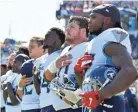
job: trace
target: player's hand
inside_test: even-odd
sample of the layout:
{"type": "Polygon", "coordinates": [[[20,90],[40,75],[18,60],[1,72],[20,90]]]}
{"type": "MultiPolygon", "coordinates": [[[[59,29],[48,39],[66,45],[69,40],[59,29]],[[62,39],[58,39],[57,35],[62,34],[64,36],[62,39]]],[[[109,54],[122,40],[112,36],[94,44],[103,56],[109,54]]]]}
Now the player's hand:
{"type": "Polygon", "coordinates": [[[7,86],[10,85],[12,84],[9,82],[7,82],[7,86]]]}
{"type": "Polygon", "coordinates": [[[59,70],[61,67],[64,67],[68,65],[72,62],[71,59],[72,59],[72,55],[68,54],[67,56],[66,54],[64,55],[59,57],[56,61],[56,66],[59,70]]]}
{"type": "Polygon", "coordinates": [[[23,75],[20,81],[18,86],[21,87],[23,87],[30,83],[31,79],[32,78],[26,78],[26,75],[23,75]]]}
{"type": "Polygon", "coordinates": [[[82,105],[90,109],[93,109],[97,107],[103,100],[100,95],[99,92],[100,91],[90,91],[92,92],[82,93],[80,95],[82,98],[82,102],[81,100],[82,105]]]}
{"type": "Polygon", "coordinates": [[[78,105],[74,104],[70,101],[63,97],[62,99],[66,102],[64,103],[66,103],[71,106],[72,109],[74,109],[78,108],[78,105]]]}
{"type": "Polygon", "coordinates": [[[91,65],[93,59],[94,61],[94,56],[90,55],[87,53],[85,53],[83,57],[82,55],[81,59],[80,57],[74,67],[75,72],[81,75],[82,77],[84,74],[86,69],[88,69],[91,65]]]}

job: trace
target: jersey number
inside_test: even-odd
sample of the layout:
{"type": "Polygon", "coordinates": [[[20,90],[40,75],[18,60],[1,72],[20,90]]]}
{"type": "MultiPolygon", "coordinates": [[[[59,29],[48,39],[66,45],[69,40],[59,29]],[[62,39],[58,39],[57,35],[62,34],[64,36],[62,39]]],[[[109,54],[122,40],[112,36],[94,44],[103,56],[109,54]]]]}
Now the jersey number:
{"type": "Polygon", "coordinates": [[[33,84],[33,82],[31,83],[26,86],[25,87],[24,89],[25,95],[29,95],[32,94],[33,88],[31,90],[27,90],[27,87],[30,87],[28,86],[33,84]]]}
{"type": "Polygon", "coordinates": [[[50,91],[49,86],[48,88],[49,84],[50,83],[45,83],[47,82],[43,79],[42,85],[41,86],[42,88],[46,88],[48,90],[45,92],[49,93],[50,91]]]}

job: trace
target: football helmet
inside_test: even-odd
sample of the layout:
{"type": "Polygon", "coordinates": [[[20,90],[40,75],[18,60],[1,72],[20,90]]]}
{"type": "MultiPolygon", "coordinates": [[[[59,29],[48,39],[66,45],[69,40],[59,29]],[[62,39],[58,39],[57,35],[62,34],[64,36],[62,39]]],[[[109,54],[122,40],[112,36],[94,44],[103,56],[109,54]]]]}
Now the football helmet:
{"type": "Polygon", "coordinates": [[[80,101],[81,97],[79,97],[79,93],[81,92],[81,89],[79,89],[79,86],[76,79],[75,74],[69,74],[71,75],[64,74],[62,82],[61,79],[62,78],[58,77],[55,78],[50,82],[49,87],[54,93],[61,97],[65,98],[69,101],[71,102],[71,106],[74,108],[73,106],[75,105],[76,108],[79,103],[78,102],[80,101]]]}
{"type": "Polygon", "coordinates": [[[21,67],[20,71],[21,75],[26,75],[26,77],[32,77],[33,75],[33,70],[32,72],[33,68],[34,64],[33,64],[32,60],[27,60],[29,61],[24,62],[21,67]]]}
{"type": "Polygon", "coordinates": [[[99,66],[91,70],[90,74],[87,75],[84,80],[82,86],[83,90],[86,92],[92,91],[99,90],[108,84],[113,80],[116,75],[118,71],[119,70],[112,66],[99,66]]]}

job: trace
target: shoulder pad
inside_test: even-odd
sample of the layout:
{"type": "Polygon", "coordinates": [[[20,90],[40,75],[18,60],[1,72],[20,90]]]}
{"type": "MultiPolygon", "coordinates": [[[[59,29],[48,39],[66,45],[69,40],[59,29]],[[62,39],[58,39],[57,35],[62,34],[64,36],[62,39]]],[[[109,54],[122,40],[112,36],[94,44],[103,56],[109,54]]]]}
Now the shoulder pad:
{"type": "Polygon", "coordinates": [[[103,36],[105,40],[110,41],[116,42],[120,43],[128,37],[129,35],[125,30],[118,28],[112,28],[105,30],[102,34],[101,32],[101,36],[103,36]]]}

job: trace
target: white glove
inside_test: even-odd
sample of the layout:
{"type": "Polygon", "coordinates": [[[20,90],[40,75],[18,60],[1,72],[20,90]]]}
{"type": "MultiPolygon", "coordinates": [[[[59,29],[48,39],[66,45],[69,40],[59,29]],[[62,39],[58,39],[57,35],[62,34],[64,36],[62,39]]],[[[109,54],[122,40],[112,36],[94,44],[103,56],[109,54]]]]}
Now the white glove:
{"type": "Polygon", "coordinates": [[[65,94],[64,98],[66,98],[66,99],[74,104],[79,103],[77,102],[81,100],[81,97],[78,95],[83,91],[80,89],[75,90],[77,91],[65,90],[67,89],[62,89],[61,92],[65,94]]]}

